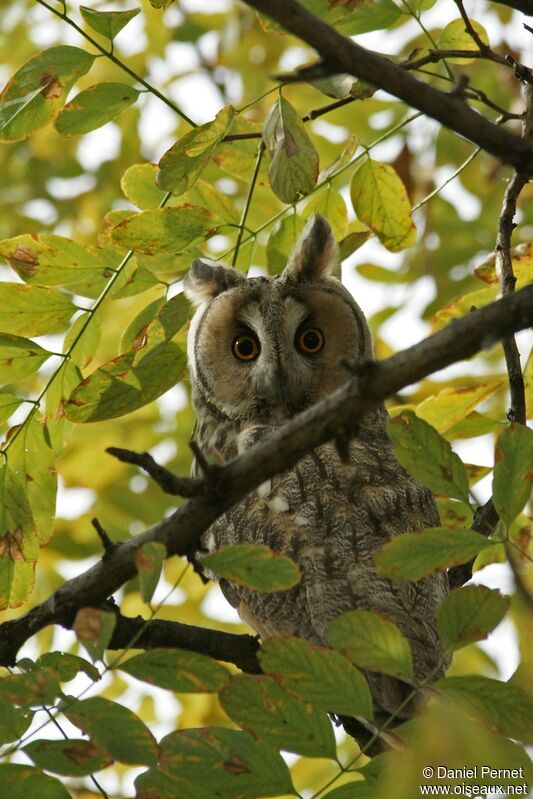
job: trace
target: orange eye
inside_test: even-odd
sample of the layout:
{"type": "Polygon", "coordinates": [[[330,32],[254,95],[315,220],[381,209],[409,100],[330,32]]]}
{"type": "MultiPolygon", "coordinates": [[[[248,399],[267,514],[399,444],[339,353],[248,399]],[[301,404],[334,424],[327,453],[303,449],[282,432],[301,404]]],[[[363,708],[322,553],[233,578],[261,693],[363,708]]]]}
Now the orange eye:
{"type": "Polygon", "coordinates": [[[297,334],[296,345],[300,352],[307,354],[315,354],[319,352],[323,349],[325,341],[323,334],[320,329],[313,327],[309,327],[302,330],[297,334]]]}
{"type": "Polygon", "coordinates": [[[260,350],[258,342],[255,337],[248,335],[240,335],[233,341],[232,352],[236,358],[242,361],[251,361],[257,358],[260,350]]]}

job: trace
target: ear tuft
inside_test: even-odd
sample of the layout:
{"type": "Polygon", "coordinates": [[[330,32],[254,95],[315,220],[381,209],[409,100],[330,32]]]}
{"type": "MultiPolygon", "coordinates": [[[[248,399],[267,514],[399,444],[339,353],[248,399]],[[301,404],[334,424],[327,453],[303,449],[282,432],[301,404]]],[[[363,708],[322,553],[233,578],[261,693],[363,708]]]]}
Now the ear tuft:
{"type": "Polygon", "coordinates": [[[290,256],[288,264],[285,270],[287,277],[298,282],[312,282],[329,276],[337,265],[339,254],[339,250],[330,226],[323,216],[316,214],[310,218],[300,238],[290,256]]]}
{"type": "Polygon", "coordinates": [[[184,288],[187,298],[196,306],[211,299],[225,291],[246,282],[246,278],[234,268],[224,264],[206,259],[196,259],[184,279],[184,288]]]}

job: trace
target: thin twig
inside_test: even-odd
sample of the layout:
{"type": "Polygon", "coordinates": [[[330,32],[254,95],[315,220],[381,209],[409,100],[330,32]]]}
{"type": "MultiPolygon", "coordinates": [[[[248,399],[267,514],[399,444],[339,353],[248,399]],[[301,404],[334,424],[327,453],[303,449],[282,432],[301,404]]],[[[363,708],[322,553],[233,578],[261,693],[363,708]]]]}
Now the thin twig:
{"type": "Polygon", "coordinates": [[[429,63],[437,63],[447,58],[457,58],[489,60],[509,66],[505,59],[492,51],[486,52],[482,52],[478,50],[457,49],[445,50],[437,48],[431,50],[424,55],[417,58],[401,62],[401,66],[407,70],[415,70],[429,63]]]}
{"type": "MultiPolygon", "coordinates": [[[[496,267],[500,277],[500,286],[502,297],[515,291],[516,278],[513,269],[511,250],[511,244],[518,197],[530,178],[530,174],[521,174],[516,172],[506,189],[498,222],[498,229],[496,243],[496,267]]],[[[520,360],[520,356],[514,335],[510,335],[502,341],[509,380],[510,398],[510,407],[507,415],[510,421],[514,421],[526,425],[526,409],[524,380],[520,360]]],[[[532,121],[533,93],[529,85],[525,89],[524,93],[526,104],[524,116],[523,135],[524,139],[531,139],[531,127],[532,121]]]]}
{"type": "Polygon", "coordinates": [[[473,26],[464,7],[462,0],[454,0],[455,3],[464,22],[466,31],[470,36],[478,47],[480,52],[484,54],[492,54],[493,52],[488,44],[483,41],[478,33],[473,26]]]}
{"type": "Polygon", "coordinates": [[[241,217],[239,227],[239,231],[235,247],[232,261],[232,265],[236,266],[242,240],[246,226],[248,214],[255,189],[265,149],[265,144],[261,139],[257,151],[256,161],[245,203],[241,217]]]}
{"type": "Polygon", "coordinates": [[[126,449],[110,447],[105,450],[110,454],[122,462],[139,466],[151,476],[164,492],[173,495],[177,495],[188,498],[196,496],[203,485],[203,481],[198,478],[183,478],[177,476],[162,466],[158,464],[148,452],[139,453],[126,449]]]}

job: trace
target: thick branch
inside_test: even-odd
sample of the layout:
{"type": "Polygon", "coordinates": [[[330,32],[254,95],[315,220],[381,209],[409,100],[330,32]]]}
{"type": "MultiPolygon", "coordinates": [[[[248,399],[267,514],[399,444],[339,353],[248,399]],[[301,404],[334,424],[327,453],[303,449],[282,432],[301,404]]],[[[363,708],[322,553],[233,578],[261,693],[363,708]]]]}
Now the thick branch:
{"type": "Polygon", "coordinates": [[[150,649],[162,647],[173,648],[180,648],[206,655],[235,665],[242,670],[252,674],[261,672],[257,656],[260,646],[256,637],[244,634],[235,634],[183,624],[178,622],[159,620],[146,621],[141,617],[132,618],[116,614],[116,624],[107,649],[128,649],[134,639],[134,648],[150,649]]]}
{"type": "Polygon", "coordinates": [[[364,364],[358,374],[333,394],[292,419],[242,455],[221,468],[205,482],[202,490],[173,514],[143,534],[116,545],[106,557],[84,573],[64,584],[52,596],[19,619],[7,621],[0,628],[0,665],[12,665],[15,661],[17,651],[24,642],[41,629],[51,624],[70,626],[78,609],[85,606],[99,607],[102,602],[136,574],[135,551],[150,540],[165,544],[169,555],[192,553],[198,545],[202,532],[226,510],[264,481],[293,467],[305,454],[331,439],[341,439],[353,431],[359,419],[379,402],[438,370],[476,354],[479,350],[490,347],[506,336],[533,324],[533,285],[528,287],[453,322],[442,330],[419,343],[381,362],[364,364]]]}
{"type": "Polygon", "coordinates": [[[350,74],[390,93],[473,142],[505,163],[512,164],[520,173],[533,174],[533,143],[525,140],[494,124],[472,109],[459,97],[451,93],[443,92],[418,80],[401,67],[372,51],[366,49],[340,34],[330,26],[304,9],[294,0],[243,0],[247,5],[256,9],[278,22],[287,30],[307,43],[320,54],[330,72],[341,72],[350,74]]]}

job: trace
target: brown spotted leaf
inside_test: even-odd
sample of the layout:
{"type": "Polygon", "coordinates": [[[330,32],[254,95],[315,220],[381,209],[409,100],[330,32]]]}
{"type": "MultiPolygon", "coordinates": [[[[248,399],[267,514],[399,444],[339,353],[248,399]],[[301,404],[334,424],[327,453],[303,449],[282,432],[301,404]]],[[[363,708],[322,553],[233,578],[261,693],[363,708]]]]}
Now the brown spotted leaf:
{"type": "Polygon", "coordinates": [[[84,776],[100,770],[112,764],[113,759],[106,750],[91,741],[71,738],[67,740],[34,740],[22,749],[37,766],[57,774],[68,776],[84,776]]]}
{"type": "Polygon", "coordinates": [[[0,466],[0,609],[20,606],[30,594],[33,584],[35,563],[37,559],[39,547],[32,513],[22,485],[5,463],[0,466]]]}
{"type": "Polygon", "coordinates": [[[309,194],[314,187],[318,177],[319,159],[318,154],[297,112],[281,95],[271,110],[263,128],[263,139],[271,157],[271,161],[268,173],[272,189],[277,196],[285,203],[292,203],[309,194]]]}
{"type": "Polygon", "coordinates": [[[63,45],[50,48],[34,56],[17,70],[0,95],[0,141],[15,141],[26,138],[53,120],[64,104],[69,91],[78,78],[88,72],[96,56],[74,46],[63,45]]]}

